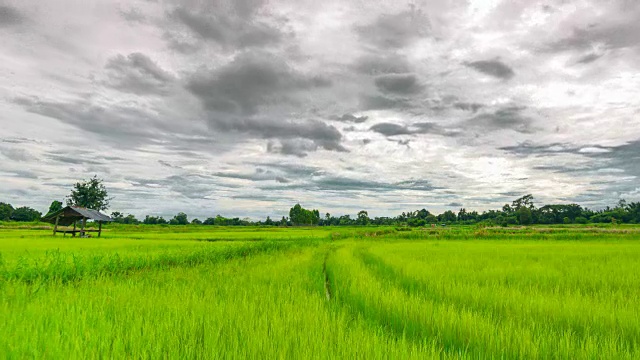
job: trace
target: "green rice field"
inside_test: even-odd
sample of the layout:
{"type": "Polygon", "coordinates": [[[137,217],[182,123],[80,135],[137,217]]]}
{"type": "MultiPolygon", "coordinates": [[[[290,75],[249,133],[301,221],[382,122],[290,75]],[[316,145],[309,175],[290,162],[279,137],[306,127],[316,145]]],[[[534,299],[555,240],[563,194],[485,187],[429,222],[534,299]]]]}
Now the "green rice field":
{"type": "Polygon", "coordinates": [[[640,230],[639,226],[494,228],[459,227],[422,229],[361,227],[261,228],[115,226],[106,228],[101,238],[53,237],[48,229],[0,228],[0,358],[15,359],[105,358],[272,359],[451,359],[559,359],[640,359],[640,230]]]}

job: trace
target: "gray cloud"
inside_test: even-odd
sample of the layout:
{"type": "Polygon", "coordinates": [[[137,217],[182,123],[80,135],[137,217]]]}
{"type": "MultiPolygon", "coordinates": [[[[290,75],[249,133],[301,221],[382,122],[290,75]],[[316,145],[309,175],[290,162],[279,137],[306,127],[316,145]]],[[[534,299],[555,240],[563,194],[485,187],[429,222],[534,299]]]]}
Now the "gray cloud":
{"type": "Polygon", "coordinates": [[[293,95],[301,91],[319,87],[327,87],[330,83],[319,77],[309,77],[294,70],[282,59],[267,53],[257,52],[240,53],[230,64],[208,71],[201,71],[193,75],[187,85],[187,89],[200,99],[207,108],[213,111],[225,113],[249,115],[257,113],[260,107],[278,102],[284,105],[294,102],[293,95]]]}
{"type": "Polygon", "coordinates": [[[25,149],[17,148],[10,148],[0,147],[0,154],[4,155],[7,158],[15,161],[22,162],[29,161],[35,158],[25,149]]]}
{"type": "Polygon", "coordinates": [[[483,104],[475,103],[457,102],[453,104],[453,107],[460,110],[469,111],[475,113],[479,110],[483,108],[484,106],[483,104]]]}
{"type": "Polygon", "coordinates": [[[166,94],[170,84],[174,79],[173,75],[159,66],[147,56],[141,53],[132,53],[125,57],[121,54],[109,59],[105,67],[107,69],[108,79],[106,85],[125,92],[129,92],[140,95],[143,94],[166,94]]]}
{"type": "Polygon", "coordinates": [[[284,141],[290,146],[294,146],[291,141],[299,141],[297,139],[304,139],[311,140],[317,146],[328,150],[347,151],[340,143],[343,135],[334,127],[318,120],[309,120],[295,121],[249,118],[238,118],[225,120],[217,119],[212,121],[212,125],[217,129],[228,132],[239,132],[259,138],[289,140],[289,142],[284,141]]]}
{"type": "Polygon", "coordinates": [[[389,54],[370,54],[359,58],[354,65],[355,70],[361,73],[374,76],[383,74],[404,73],[410,72],[411,66],[405,57],[395,53],[389,54]]]}
{"type": "Polygon", "coordinates": [[[363,190],[376,191],[385,191],[383,192],[398,190],[429,191],[436,189],[436,187],[432,186],[428,180],[411,180],[394,183],[388,183],[375,181],[356,179],[339,176],[324,176],[313,180],[311,183],[304,185],[297,185],[307,187],[316,188],[320,190],[343,191],[359,191],[363,190]]]}
{"type": "Polygon", "coordinates": [[[368,118],[368,116],[356,116],[352,114],[343,114],[342,116],[338,117],[333,117],[332,120],[334,120],[346,122],[361,123],[365,122],[368,118]]]}
{"type": "MultiPolygon", "coordinates": [[[[414,123],[409,127],[391,123],[378,123],[369,129],[376,132],[388,136],[420,134],[432,134],[448,136],[455,136],[459,135],[459,132],[455,130],[448,130],[437,124],[432,122],[417,122],[419,123],[414,123]]],[[[409,143],[401,144],[406,145],[409,143]]]]}
{"type": "Polygon", "coordinates": [[[502,62],[498,60],[483,60],[465,63],[465,65],[485,74],[501,79],[508,80],[515,76],[515,72],[508,66],[502,62]]]}
{"type": "Polygon", "coordinates": [[[306,139],[285,139],[281,140],[279,146],[274,144],[270,143],[268,147],[268,151],[272,153],[278,153],[286,155],[292,155],[300,157],[306,157],[308,152],[316,151],[318,147],[316,143],[310,140],[306,139]]]}
{"type": "Polygon", "coordinates": [[[446,205],[448,207],[463,207],[463,204],[458,202],[452,202],[446,205]]]}
{"type": "Polygon", "coordinates": [[[385,93],[405,94],[406,95],[418,93],[422,91],[423,87],[419,82],[415,74],[385,74],[387,75],[382,75],[375,78],[375,84],[379,90],[385,93]]]}
{"type": "Polygon", "coordinates": [[[211,40],[226,48],[265,46],[279,42],[283,35],[280,30],[262,21],[256,19],[254,15],[261,2],[254,1],[249,6],[247,1],[230,1],[229,3],[195,11],[181,7],[176,9],[171,13],[170,17],[187,27],[192,33],[202,39],[211,40]]]}
{"type": "Polygon", "coordinates": [[[407,128],[407,127],[392,123],[381,123],[371,126],[370,130],[377,132],[386,136],[390,136],[403,135],[412,134],[413,132],[407,128]]]}
{"type": "Polygon", "coordinates": [[[134,106],[137,104],[118,105],[110,107],[97,105],[83,101],[79,101],[66,103],[58,102],[43,101],[37,98],[16,98],[15,103],[21,105],[29,112],[57,119],[62,122],[101,136],[107,140],[123,144],[135,145],[150,141],[160,136],[158,129],[153,125],[156,121],[154,116],[143,111],[141,106],[134,106]]]}
{"type": "Polygon", "coordinates": [[[120,9],[119,13],[125,20],[131,23],[145,23],[147,19],[140,9],[135,7],[132,7],[125,10],[126,9],[120,9]]]}
{"type": "Polygon", "coordinates": [[[401,48],[422,37],[426,37],[430,32],[431,28],[429,18],[419,9],[414,8],[396,14],[388,15],[386,14],[379,16],[373,23],[355,28],[362,39],[380,48],[386,49],[391,48],[401,48]]]}
{"type": "Polygon", "coordinates": [[[591,26],[583,28],[576,28],[571,35],[548,45],[546,51],[562,52],[572,50],[587,50],[592,48],[597,45],[603,44],[606,48],[613,49],[617,49],[633,47],[640,45],[640,40],[637,35],[640,31],[640,24],[637,20],[640,12],[636,11],[634,16],[630,16],[619,23],[610,23],[594,24],[591,26]]]}
{"type": "Polygon", "coordinates": [[[18,10],[14,8],[7,5],[0,5],[0,27],[7,27],[23,23],[27,19],[18,10]]]}
{"type": "Polygon", "coordinates": [[[583,56],[579,59],[578,59],[577,63],[582,64],[586,64],[591,63],[597,60],[603,56],[605,54],[590,53],[583,56]]]}
{"type": "Polygon", "coordinates": [[[466,122],[466,125],[483,129],[497,130],[508,129],[523,133],[532,133],[536,130],[532,127],[533,119],[523,114],[525,108],[520,106],[510,106],[495,110],[494,112],[486,112],[476,116],[466,122]]]}

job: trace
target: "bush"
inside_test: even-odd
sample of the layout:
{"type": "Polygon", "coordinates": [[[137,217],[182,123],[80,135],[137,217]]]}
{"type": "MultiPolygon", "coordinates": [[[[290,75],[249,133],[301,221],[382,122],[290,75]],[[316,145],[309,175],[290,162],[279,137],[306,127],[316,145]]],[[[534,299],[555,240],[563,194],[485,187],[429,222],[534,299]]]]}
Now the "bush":
{"type": "Polygon", "coordinates": [[[580,224],[586,224],[588,223],[588,219],[584,217],[578,217],[575,219],[575,223],[580,224]]]}

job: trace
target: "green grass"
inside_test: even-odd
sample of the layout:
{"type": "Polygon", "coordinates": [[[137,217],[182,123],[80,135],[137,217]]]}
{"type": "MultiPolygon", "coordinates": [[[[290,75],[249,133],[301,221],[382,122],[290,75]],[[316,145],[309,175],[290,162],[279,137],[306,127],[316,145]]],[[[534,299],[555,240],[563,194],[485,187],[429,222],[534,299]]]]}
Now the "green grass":
{"type": "Polygon", "coordinates": [[[398,231],[394,228],[253,228],[116,226],[107,228],[102,239],[52,237],[47,230],[0,229],[0,354],[7,358],[358,358],[377,359],[472,358],[498,358],[631,359],[640,357],[640,233],[637,227],[548,227],[493,229],[462,227],[398,231]]]}

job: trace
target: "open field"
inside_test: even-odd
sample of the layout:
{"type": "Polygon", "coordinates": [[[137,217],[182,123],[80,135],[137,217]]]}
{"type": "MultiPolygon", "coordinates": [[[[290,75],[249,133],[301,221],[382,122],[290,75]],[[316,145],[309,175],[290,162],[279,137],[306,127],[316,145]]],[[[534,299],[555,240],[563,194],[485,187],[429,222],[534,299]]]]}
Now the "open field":
{"type": "Polygon", "coordinates": [[[8,358],[336,358],[605,358],[640,358],[640,227],[479,228],[409,229],[383,228],[304,228],[132,227],[108,227],[101,239],[53,238],[47,230],[0,229],[0,315],[2,330],[0,354],[8,358]]]}

